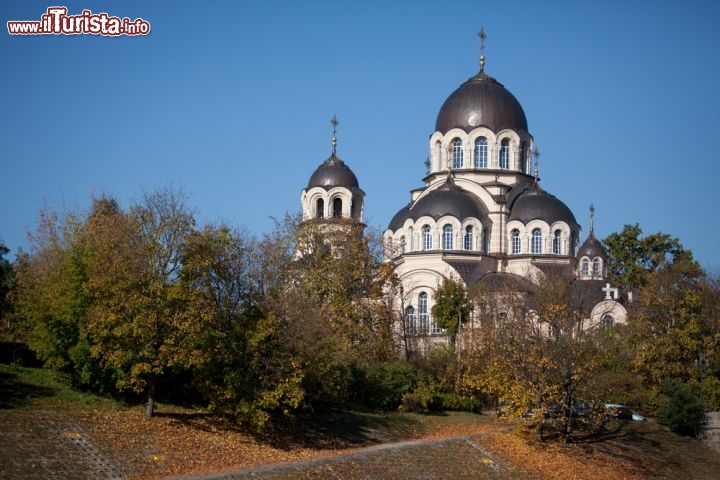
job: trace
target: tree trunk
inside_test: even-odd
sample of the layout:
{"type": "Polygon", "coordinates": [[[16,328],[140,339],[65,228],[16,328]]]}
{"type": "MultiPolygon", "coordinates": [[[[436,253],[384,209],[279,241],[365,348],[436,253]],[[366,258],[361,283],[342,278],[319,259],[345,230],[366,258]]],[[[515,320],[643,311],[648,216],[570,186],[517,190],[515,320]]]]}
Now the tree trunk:
{"type": "Polygon", "coordinates": [[[155,395],[156,383],[154,375],[149,381],[148,390],[148,397],[146,407],[146,418],[152,418],[154,413],[155,405],[155,395]]]}

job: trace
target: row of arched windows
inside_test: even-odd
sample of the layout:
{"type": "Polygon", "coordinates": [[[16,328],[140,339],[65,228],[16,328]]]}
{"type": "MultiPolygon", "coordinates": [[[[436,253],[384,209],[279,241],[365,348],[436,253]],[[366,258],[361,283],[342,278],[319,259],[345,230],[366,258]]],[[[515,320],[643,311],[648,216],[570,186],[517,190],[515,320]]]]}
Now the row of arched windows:
{"type": "MultiPolygon", "coordinates": [[[[489,168],[488,153],[488,143],[486,137],[478,137],[474,142],[472,168],[489,168]]],[[[450,152],[453,169],[460,169],[465,167],[463,146],[461,138],[454,138],[451,142],[450,152]]],[[[497,158],[497,167],[500,169],[510,169],[510,143],[509,139],[505,138],[501,140],[497,158]]],[[[521,147],[520,158],[520,168],[522,172],[526,173],[527,159],[527,143],[523,142],[521,147]]]]}
{"type": "MultiPolygon", "coordinates": [[[[466,226],[463,232],[460,245],[456,246],[454,227],[450,224],[445,224],[442,228],[442,232],[440,238],[440,248],[443,250],[457,250],[478,251],[487,252],[487,233],[483,231],[481,236],[478,240],[478,246],[475,245],[475,228],[471,225],[466,226]]],[[[421,250],[431,250],[435,249],[433,232],[430,225],[424,225],[421,230],[420,240],[421,244],[421,250]]],[[[412,240],[412,229],[410,229],[411,244],[407,245],[404,235],[400,240],[404,251],[411,251],[415,250],[412,240]]]]}
{"type": "Polygon", "coordinates": [[[522,246],[522,242],[519,229],[513,229],[511,232],[511,254],[515,255],[524,253],[537,254],[551,253],[558,255],[562,254],[562,234],[561,230],[557,229],[552,233],[551,252],[544,252],[544,240],[542,234],[542,230],[539,228],[534,228],[531,232],[529,247],[529,252],[523,252],[522,246]]]}
{"type": "Polygon", "coordinates": [[[408,306],[405,310],[405,330],[406,334],[438,334],[443,333],[443,330],[437,326],[431,317],[429,309],[428,296],[427,292],[420,292],[418,296],[418,309],[412,306],[408,306]]]}
{"type": "Polygon", "coordinates": [[[590,269],[591,265],[590,259],[584,256],[581,260],[581,268],[580,275],[583,277],[603,277],[602,267],[602,259],[599,257],[594,257],[592,260],[592,273],[590,269]]]}
{"type": "MultiPolygon", "coordinates": [[[[340,198],[334,198],[332,201],[332,208],[329,213],[331,218],[343,218],[343,200],[340,198]]],[[[317,198],[315,205],[315,218],[321,219],[325,217],[325,203],[323,198],[317,198]]],[[[350,216],[353,218],[357,218],[356,203],[351,201],[350,208],[350,216]]]]}

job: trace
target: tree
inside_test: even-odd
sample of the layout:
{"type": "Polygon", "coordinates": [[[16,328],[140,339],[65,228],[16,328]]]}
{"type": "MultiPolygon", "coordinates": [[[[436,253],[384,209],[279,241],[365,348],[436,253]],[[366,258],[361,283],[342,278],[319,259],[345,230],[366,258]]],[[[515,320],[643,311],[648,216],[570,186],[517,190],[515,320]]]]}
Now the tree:
{"type": "Polygon", "coordinates": [[[40,209],[37,232],[29,237],[30,253],[18,255],[16,263],[16,282],[12,297],[21,338],[47,367],[67,371],[77,371],[72,358],[81,339],[81,322],[89,305],[90,299],[85,288],[86,274],[82,258],[82,249],[80,240],[83,221],[79,215],[69,212],[61,220],[58,213],[49,208],[40,209]]]}
{"type": "Polygon", "coordinates": [[[336,219],[331,222],[310,222],[300,223],[295,219],[286,219],[264,246],[273,262],[263,268],[273,278],[278,278],[277,269],[284,271],[281,282],[265,282],[273,287],[267,290],[263,309],[274,314],[279,323],[280,343],[286,347],[303,372],[302,385],[306,402],[318,406],[348,401],[350,395],[354,371],[375,361],[392,359],[392,316],[382,299],[383,287],[377,272],[381,270],[380,241],[362,236],[363,225],[351,220],[336,219]]]}
{"type": "Polygon", "coordinates": [[[450,278],[443,278],[442,282],[437,288],[435,294],[436,302],[432,309],[432,313],[439,327],[447,330],[449,336],[451,349],[455,350],[457,333],[463,324],[468,320],[469,316],[473,309],[473,304],[468,298],[464,284],[460,279],[450,278]]]}
{"type": "Polygon", "coordinates": [[[625,225],[621,232],[610,234],[604,241],[608,254],[608,274],[610,282],[627,289],[639,288],[647,282],[651,273],[657,272],[671,267],[677,273],[689,277],[696,277],[702,273],[700,266],[693,258],[692,253],[684,248],[678,239],[660,232],[640,238],[643,232],[639,225],[625,225]]]}
{"type": "Polygon", "coordinates": [[[261,428],[266,423],[272,411],[296,409],[301,399],[297,371],[283,346],[277,341],[276,320],[261,309],[262,296],[260,292],[260,249],[255,240],[224,225],[207,227],[190,235],[182,258],[183,268],[181,278],[197,296],[191,306],[195,317],[209,318],[201,337],[202,350],[213,354],[196,370],[196,377],[213,410],[232,415],[239,420],[261,428]]]}
{"type": "Polygon", "coordinates": [[[5,257],[10,251],[0,238],[0,333],[3,337],[7,337],[11,335],[10,320],[9,316],[11,308],[10,295],[14,282],[14,271],[12,265],[5,257]]]}
{"type": "Polygon", "coordinates": [[[88,289],[94,299],[88,313],[87,327],[92,346],[92,354],[101,360],[103,365],[114,370],[118,388],[147,393],[146,416],[153,416],[157,379],[169,369],[175,367],[190,367],[204,361],[204,354],[199,347],[199,338],[208,319],[194,316],[190,307],[193,297],[192,292],[180,280],[182,251],[194,225],[194,218],[185,206],[185,195],[178,190],[166,189],[144,195],[141,203],[134,206],[126,214],[113,208],[103,208],[89,220],[86,238],[88,289]]]}
{"type": "Polygon", "coordinates": [[[545,427],[552,427],[568,442],[571,437],[574,405],[580,400],[594,399],[593,379],[597,369],[597,344],[582,327],[582,314],[572,303],[572,287],[570,279],[562,277],[543,279],[533,292],[522,293],[512,289],[497,291],[478,290],[476,297],[480,322],[480,339],[474,343],[463,361],[462,383],[468,391],[496,396],[508,417],[517,418],[530,415],[537,426],[539,437],[545,427]]]}

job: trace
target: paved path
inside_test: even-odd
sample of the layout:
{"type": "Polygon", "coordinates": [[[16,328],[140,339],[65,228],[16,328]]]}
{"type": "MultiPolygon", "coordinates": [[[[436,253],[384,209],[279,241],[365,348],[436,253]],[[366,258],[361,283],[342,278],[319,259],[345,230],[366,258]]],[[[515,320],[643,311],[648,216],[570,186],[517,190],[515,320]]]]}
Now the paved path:
{"type": "MultiPolygon", "coordinates": [[[[281,463],[204,475],[193,475],[165,478],[177,480],[246,480],[250,479],[285,480],[304,478],[336,480],[371,479],[416,479],[429,480],[444,479],[527,480],[532,478],[507,469],[483,447],[484,433],[439,439],[423,439],[381,444],[357,449],[348,454],[309,461],[281,463]]],[[[15,412],[11,415],[0,415],[0,479],[7,480],[42,479],[59,480],[111,479],[116,480],[131,478],[134,472],[128,470],[129,466],[120,464],[104,455],[91,440],[92,432],[86,431],[76,419],[52,411],[36,412],[15,412]]]]}

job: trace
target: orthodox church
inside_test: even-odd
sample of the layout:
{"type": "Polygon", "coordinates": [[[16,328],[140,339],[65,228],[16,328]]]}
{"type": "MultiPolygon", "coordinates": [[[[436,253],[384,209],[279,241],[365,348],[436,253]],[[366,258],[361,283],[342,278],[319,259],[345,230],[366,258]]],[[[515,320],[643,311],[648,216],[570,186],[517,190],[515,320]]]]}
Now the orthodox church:
{"type": "MultiPolygon", "coordinates": [[[[449,95],[439,110],[429,142],[429,153],[423,185],[410,192],[410,201],[393,216],[383,235],[386,260],[392,263],[402,286],[395,307],[404,310],[405,332],[418,337],[442,337],[446,334],[432,319],[433,293],[444,278],[460,278],[467,288],[483,283],[496,289],[504,285],[534,285],[544,276],[562,272],[574,274],[578,287],[595,292],[596,298],[586,309],[588,320],[584,328],[626,320],[626,312],[617,300],[617,292],[606,283],[606,251],[594,235],[592,206],[589,237],[580,245],[581,228],[569,206],[541,187],[537,169],[538,151],[534,144],[522,106],[513,94],[485,71],[485,57],[481,54],[479,72],[467,80],[449,95]]],[[[313,174],[301,197],[304,220],[346,218],[361,222],[365,196],[354,173],[336,154],[334,129],[332,154],[313,174]]]]}

